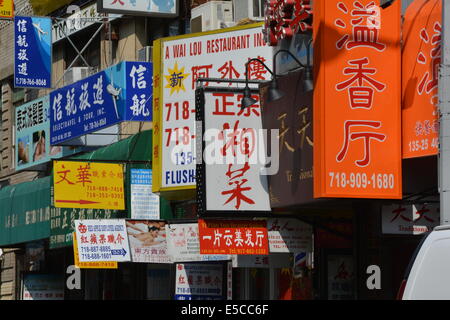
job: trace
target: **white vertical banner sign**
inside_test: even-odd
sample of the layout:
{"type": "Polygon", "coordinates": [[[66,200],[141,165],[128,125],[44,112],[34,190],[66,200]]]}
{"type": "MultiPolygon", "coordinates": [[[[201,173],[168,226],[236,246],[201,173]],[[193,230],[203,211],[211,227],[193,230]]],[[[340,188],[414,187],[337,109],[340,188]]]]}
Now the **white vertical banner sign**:
{"type": "Polygon", "coordinates": [[[130,185],[131,201],[131,219],[160,220],[160,197],[152,192],[152,170],[148,169],[131,169],[131,181],[130,185]]]}

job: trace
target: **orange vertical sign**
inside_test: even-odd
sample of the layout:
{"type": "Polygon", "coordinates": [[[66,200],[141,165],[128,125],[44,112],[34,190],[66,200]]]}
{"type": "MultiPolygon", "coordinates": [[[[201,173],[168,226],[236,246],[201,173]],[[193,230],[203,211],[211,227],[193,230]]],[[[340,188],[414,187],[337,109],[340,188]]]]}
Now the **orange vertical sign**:
{"type": "Polygon", "coordinates": [[[314,22],[315,34],[314,42],[316,87],[314,94],[314,189],[315,197],[373,198],[382,198],[397,199],[402,197],[401,176],[401,104],[400,93],[401,89],[400,32],[400,1],[383,10],[378,5],[378,1],[366,0],[343,0],[337,1],[321,0],[314,2],[314,12],[319,12],[314,22]]]}
{"type": "Polygon", "coordinates": [[[441,38],[442,4],[441,0],[416,0],[407,8],[403,29],[402,74],[402,116],[403,146],[403,158],[410,158],[434,155],[438,154],[439,127],[438,112],[438,80],[439,66],[441,62],[441,38]]]}

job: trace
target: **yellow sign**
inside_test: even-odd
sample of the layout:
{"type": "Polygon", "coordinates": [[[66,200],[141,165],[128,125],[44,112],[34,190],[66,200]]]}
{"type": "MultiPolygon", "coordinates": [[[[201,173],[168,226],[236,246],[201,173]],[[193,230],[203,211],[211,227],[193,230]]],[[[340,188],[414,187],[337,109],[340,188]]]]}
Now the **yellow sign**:
{"type": "Polygon", "coordinates": [[[0,0],[0,18],[6,18],[10,19],[14,17],[14,1],[12,0],[0,0]]]}
{"type": "Polygon", "coordinates": [[[53,178],[54,184],[54,206],[60,208],[76,208],[125,210],[124,191],[124,169],[122,164],[101,163],[66,161],[54,161],[54,174],[53,178]]]}
{"type": "Polygon", "coordinates": [[[85,262],[80,262],[79,260],[78,243],[77,245],[76,235],[74,231],[73,235],[73,239],[74,259],[74,263],[76,267],[84,269],[118,269],[118,263],[114,261],[107,261],[85,262]]]}

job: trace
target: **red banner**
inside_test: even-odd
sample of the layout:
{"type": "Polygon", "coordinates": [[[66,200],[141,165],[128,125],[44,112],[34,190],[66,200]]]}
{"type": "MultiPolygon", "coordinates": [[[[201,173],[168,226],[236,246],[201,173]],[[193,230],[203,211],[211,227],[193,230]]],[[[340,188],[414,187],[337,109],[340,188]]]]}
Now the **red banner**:
{"type": "Polygon", "coordinates": [[[268,238],[267,225],[266,221],[238,221],[206,220],[199,219],[200,254],[228,254],[251,255],[269,255],[268,238]]]}

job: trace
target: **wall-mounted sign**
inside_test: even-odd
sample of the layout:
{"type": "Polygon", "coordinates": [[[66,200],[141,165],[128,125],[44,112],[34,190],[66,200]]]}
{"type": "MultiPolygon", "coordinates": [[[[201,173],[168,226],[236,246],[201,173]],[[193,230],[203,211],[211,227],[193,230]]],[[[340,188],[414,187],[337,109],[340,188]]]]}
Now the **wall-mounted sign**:
{"type": "Polygon", "coordinates": [[[354,264],[352,255],[347,255],[329,254],[326,259],[327,267],[327,280],[328,286],[327,290],[328,296],[328,300],[350,300],[354,299],[355,281],[354,264]]]}
{"type": "Polygon", "coordinates": [[[266,221],[222,220],[205,220],[199,219],[198,223],[199,227],[200,249],[200,254],[222,254],[257,255],[265,255],[269,254],[268,241],[267,225],[266,221]]]}
{"type": "Polygon", "coordinates": [[[175,279],[176,283],[175,290],[175,300],[224,300],[224,275],[223,264],[201,264],[187,263],[185,264],[176,264],[176,275],[175,279]]]}
{"type": "Polygon", "coordinates": [[[203,216],[212,214],[229,215],[246,212],[263,214],[271,211],[267,181],[267,176],[263,174],[266,162],[266,155],[262,127],[261,112],[258,104],[242,110],[239,102],[242,98],[242,94],[227,93],[200,89],[196,93],[205,97],[197,99],[198,103],[197,109],[202,120],[203,138],[203,163],[197,171],[202,173],[197,182],[197,188],[203,191],[198,192],[199,214],[203,216]]]}
{"type": "Polygon", "coordinates": [[[132,262],[157,263],[172,263],[171,259],[168,253],[167,242],[167,234],[166,230],[167,224],[163,221],[139,220],[127,220],[126,223],[128,236],[131,252],[132,262]]]}
{"type": "MultiPolygon", "coordinates": [[[[162,61],[154,66],[154,75],[155,87],[153,99],[154,109],[153,162],[154,178],[153,191],[193,188],[196,186],[196,159],[195,139],[196,135],[195,116],[195,96],[196,80],[201,77],[209,77],[225,79],[245,79],[245,64],[252,58],[260,58],[267,66],[272,66],[272,48],[266,45],[263,39],[261,24],[215,31],[201,34],[159,39],[153,45],[154,61],[162,61]]],[[[262,80],[270,79],[270,74],[259,62],[252,62],[249,66],[250,72],[248,78],[262,80]]],[[[237,95],[227,100],[231,105],[225,110],[218,110],[218,112],[237,115],[240,111],[239,107],[242,96],[237,95]]],[[[209,85],[231,87],[230,83],[211,83],[209,85]]],[[[258,105],[250,112],[259,114],[258,105]]]]}
{"type": "Polygon", "coordinates": [[[405,205],[398,205],[382,206],[382,234],[394,234],[417,235],[432,231],[437,226],[440,224],[440,208],[439,204],[427,204],[405,205]]]}
{"type": "Polygon", "coordinates": [[[0,19],[4,18],[5,19],[12,19],[14,16],[14,1],[12,0],[4,0],[0,2],[0,19]]]}
{"type": "Polygon", "coordinates": [[[99,12],[114,13],[126,14],[131,15],[141,15],[159,17],[176,17],[178,14],[178,0],[97,0],[97,8],[99,12]]]}
{"type": "Polygon", "coordinates": [[[119,264],[115,261],[106,261],[84,262],[80,262],[79,259],[79,254],[78,245],[76,239],[76,234],[74,231],[73,236],[73,241],[74,261],[74,265],[79,268],[84,269],[117,269],[119,264]]]}
{"type": "Polygon", "coordinates": [[[124,169],[122,164],[84,162],[68,161],[54,161],[53,171],[54,195],[54,206],[60,208],[79,208],[102,209],[125,210],[124,173],[124,169]]]}
{"type": "Polygon", "coordinates": [[[269,240],[270,253],[279,252],[277,253],[300,252],[304,252],[302,251],[311,252],[312,250],[312,226],[296,219],[277,218],[275,219],[268,219],[267,225],[269,240]]]}
{"type": "Polygon", "coordinates": [[[22,300],[64,300],[64,284],[65,286],[64,276],[60,275],[48,274],[23,274],[22,283],[22,300]]]}
{"type": "Polygon", "coordinates": [[[35,88],[51,88],[52,52],[51,18],[14,16],[14,57],[14,87],[35,88]]]}
{"type": "Polygon", "coordinates": [[[402,67],[402,102],[403,158],[409,158],[436,155],[438,151],[439,129],[438,108],[438,88],[439,66],[441,62],[442,1],[436,0],[431,1],[415,0],[407,9],[404,18],[403,30],[402,67]]]}
{"type": "Polygon", "coordinates": [[[50,124],[48,116],[49,114],[49,96],[45,96],[15,108],[15,116],[16,162],[16,169],[19,170],[28,168],[45,163],[51,160],[72,154],[80,150],[80,149],[70,147],[50,146],[50,124]]]}
{"type": "Polygon", "coordinates": [[[130,195],[131,197],[131,218],[133,219],[160,220],[160,200],[158,195],[152,193],[152,169],[131,169],[130,195]]]}
{"type": "Polygon", "coordinates": [[[63,88],[55,90],[50,93],[50,124],[51,145],[57,145],[81,136],[113,125],[122,121],[152,121],[152,107],[151,103],[152,89],[152,64],[145,62],[123,62],[63,88]]]}
{"type": "Polygon", "coordinates": [[[80,262],[106,262],[111,261],[126,262],[131,260],[130,250],[125,222],[125,220],[113,219],[107,220],[75,220],[75,225],[76,239],[78,246],[80,262]]]}
{"type": "Polygon", "coordinates": [[[371,198],[402,199],[401,153],[401,80],[400,10],[401,4],[398,0],[383,11],[373,0],[341,0],[330,6],[329,1],[314,1],[315,11],[322,13],[314,18],[315,32],[314,55],[314,67],[316,71],[314,97],[314,197],[319,198],[371,198]]]}

